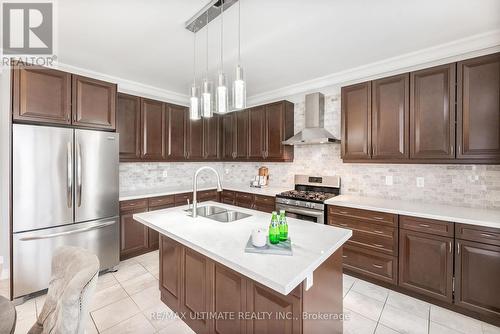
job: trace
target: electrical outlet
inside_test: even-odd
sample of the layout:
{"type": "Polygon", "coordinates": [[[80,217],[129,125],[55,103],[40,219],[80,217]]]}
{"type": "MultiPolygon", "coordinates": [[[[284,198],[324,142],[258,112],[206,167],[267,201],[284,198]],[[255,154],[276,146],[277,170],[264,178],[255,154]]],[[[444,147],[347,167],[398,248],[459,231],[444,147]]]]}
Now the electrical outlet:
{"type": "Polygon", "coordinates": [[[225,170],[224,168],[224,172],[227,176],[230,172],[230,170],[226,168],[225,170]]]}
{"type": "Polygon", "coordinates": [[[168,176],[168,171],[166,170],[165,169],[162,173],[163,178],[167,178],[168,176]]]}
{"type": "Polygon", "coordinates": [[[387,176],[385,178],[385,184],[389,186],[392,186],[393,184],[393,176],[391,175],[387,176]]]}
{"type": "Polygon", "coordinates": [[[417,177],[416,179],[416,183],[417,187],[422,188],[424,187],[424,177],[417,177]]]}

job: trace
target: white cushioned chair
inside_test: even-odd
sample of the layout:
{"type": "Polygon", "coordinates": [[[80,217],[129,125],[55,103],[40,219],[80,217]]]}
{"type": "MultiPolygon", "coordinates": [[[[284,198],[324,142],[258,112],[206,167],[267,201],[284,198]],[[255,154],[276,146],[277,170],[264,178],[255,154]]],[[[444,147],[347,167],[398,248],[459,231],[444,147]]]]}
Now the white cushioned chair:
{"type": "Polygon", "coordinates": [[[75,247],[64,246],[57,249],[54,254],[51,267],[51,278],[45,302],[36,322],[27,334],[81,334],[85,333],[86,322],[89,316],[88,310],[96,286],[99,270],[99,261],[96,255],[84,249],[75,247]]]}

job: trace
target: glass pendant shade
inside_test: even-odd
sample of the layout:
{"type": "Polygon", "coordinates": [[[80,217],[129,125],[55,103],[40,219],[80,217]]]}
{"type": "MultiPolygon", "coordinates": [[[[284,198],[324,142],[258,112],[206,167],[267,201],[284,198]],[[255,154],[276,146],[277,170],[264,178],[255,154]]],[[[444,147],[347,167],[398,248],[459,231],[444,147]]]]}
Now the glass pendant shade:
{"type": "Polygon", "coordinates": [[[201,103],[201,116],[205,118],[208,118],[213,116],[213,101],[212,96],[213,98],[212,89],[212,84],[208,79],[204,79],[203,84],[202,82],[201,103]]]}
{"type": "Polygon", "coordinates": [[[191,88],[190,103],[189,107],[190,119],[192,120],[196,120],[200,119],[200,106],[197,87],[193,84],[191,88]]]}
{"type": "Polygon", "coordinates": [[[232,89],[233,103],[234,109],[244,109],[246,106],[246,84],[244,80],[243,74],[243,70],[239,64],[236,68],[236,74],[232,89]]]}
{"type": "Polygon", "coordinates": [[[216,112],[220,114],[223,114],[228,112],[229,104],[229,95],[228,88],[226,82],[226,78],[224,74],[225,73],[219,73],[218,78],[218,84],[216,90],[216,112]]]}

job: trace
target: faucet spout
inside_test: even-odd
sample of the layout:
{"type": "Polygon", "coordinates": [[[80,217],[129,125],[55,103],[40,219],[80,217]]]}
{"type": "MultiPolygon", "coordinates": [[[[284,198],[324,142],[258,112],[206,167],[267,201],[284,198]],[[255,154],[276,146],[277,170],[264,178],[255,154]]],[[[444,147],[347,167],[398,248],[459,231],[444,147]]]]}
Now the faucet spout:
{"type": "Polygon", "coordinates": [[[195,218],[197,217],[197,193],[198,185],[197,185],[199,173],[204,170],[208,170],[213,171],[217,178],[217,191],[220,192],[223,190],[220,178],[220,176],[216,169],[213,168],[209,166],[203,166],[198,169],[195,173],[193,177],[193,196],[192,213],[192,217],[195,218]]]}

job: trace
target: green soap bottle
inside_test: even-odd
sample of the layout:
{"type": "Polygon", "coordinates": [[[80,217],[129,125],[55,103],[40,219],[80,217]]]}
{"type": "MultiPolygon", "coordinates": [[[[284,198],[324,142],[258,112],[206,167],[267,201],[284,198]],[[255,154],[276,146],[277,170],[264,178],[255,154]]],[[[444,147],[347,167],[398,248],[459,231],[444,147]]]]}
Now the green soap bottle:
{"type": "Polygon", "coordinates": [[[280,241],[284,241],[288,240],[288,226],[286,217],[285,212],[285,210],[280,210],[279,223],[279,237],[280,241]]]}
{"type": "Polygon", "coordinates": [[[275,244],[279,243],[279,238],[280,234],[279,229],[279,223],[277,213],[276,211],[273,211],[272,214],[271,222],[269,228],[269,240],[271,244],[275,244]]]}

